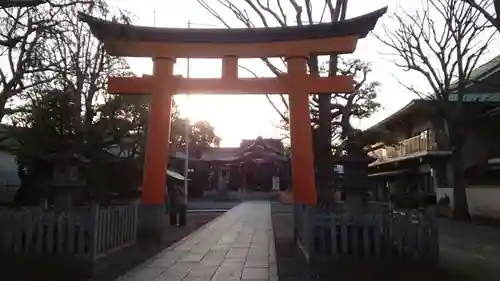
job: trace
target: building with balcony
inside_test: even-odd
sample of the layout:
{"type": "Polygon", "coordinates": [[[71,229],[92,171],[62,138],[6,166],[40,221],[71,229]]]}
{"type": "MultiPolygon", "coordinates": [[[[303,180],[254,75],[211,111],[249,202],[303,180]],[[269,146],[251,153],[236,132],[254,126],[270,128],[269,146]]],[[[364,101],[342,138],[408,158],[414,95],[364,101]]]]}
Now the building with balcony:
{"type": "MultiPolygon", "coordinates": [[[[367,130],[368,131],[385,130],[391,132],[397,145],[372,144],[370,155],[377,159],[370,164],[370,175],[377,187],[377,198],[389,199],[389,195],[397,192],[409,194],[419,194],[421,202],[425,205],[434,204],[443,198],[449,198],[453,207],[453,194],[452,185],[447,180],[450,176],[451,166],[450,162],[451,150],[444,132],[442,102],[434,100],[418,100],[412,101],[398,111],[367,130]]],[[[500,116],[498,112],[500,108],[500,85],[497,81],[500,76],[500,58],[496,58],[491,62],[478,68],[471,79],[475,83],[469,83],[463,107],[463,113],[460,117],[461,130],[466,139],[463,149],[464,172],[466,180],[468,201],[471,214],[477,216],[500,218],[500,116]]],[[[454,103],[452,94],[450,103],[454,103]]]]}
{"type": "MultiPolygon", "coordinates": [[[[370,164],[370,176],[376,184],[379,198],[388,199],[389,193],[399,192],[406,193],[420,194],[425,205],[434,204],[442,198],[448,197],[453,200],[452,186],[448,182],[448,176],[451,166],[450,161],[451,151],[446,138],[439,138],[439,125],[442,121],[442,112],[439,107],[440,102],[433,100],[413,100],[407,106],[367,130],[383,129],[391,132],[397,144],[393,145],[373,144],[370,154],[377,159],[370,164]]],[[[500,116],[486,114],[499,107],[500,103],[496,102],[475,102],[465,104],[463,116],[461,122],[465,140],[463,151],[464,171],[468,187],[467,194],[472,214],[480,216],[500,216],[500,151],[499,147],[500,139],[500,116]]]]}

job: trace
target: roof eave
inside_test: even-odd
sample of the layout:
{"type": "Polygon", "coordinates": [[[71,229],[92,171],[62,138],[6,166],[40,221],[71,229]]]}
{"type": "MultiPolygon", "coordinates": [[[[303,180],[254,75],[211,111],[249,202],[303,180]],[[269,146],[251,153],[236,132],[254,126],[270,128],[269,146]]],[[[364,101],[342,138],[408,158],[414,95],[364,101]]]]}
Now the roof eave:
{"type": "Polygon", "coordinates": [[[165,28],[159,28],[131,25],[103,20],[86,14],[80,13],[79,18],[90,26],[92,32],[100,41],[113,40],[130,40],[155,42],[190,43],[212,43],[216,44],[235,43],[258,43],[282,41],[294,41],[335,37],[354,35],[359,35],[360,38],[364,38],[375,26],[380,17],[387,11],[387,6],[370,13],[354,18],[338,22],[317,24],[313,25],[285,27],[262,28],[212,29],[165,28]]]}
{"type": "Polygon", "coordinates": [[[374,125],[363,131],[370,131],[375,129],[379,129],[385,127],[391,120],[400,115],[403,114],[417,104],[420,100],[416,99],[414,99],[394,113],[388,116],[374,125]]]}

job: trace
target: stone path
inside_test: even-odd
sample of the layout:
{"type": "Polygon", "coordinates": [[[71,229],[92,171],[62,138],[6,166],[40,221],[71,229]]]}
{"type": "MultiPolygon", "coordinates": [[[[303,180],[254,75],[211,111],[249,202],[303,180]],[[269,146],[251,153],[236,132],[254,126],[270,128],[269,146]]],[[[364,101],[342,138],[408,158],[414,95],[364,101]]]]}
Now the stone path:
{"type": "Polygon", "coordinates": [[[225,213],[196,232],[191,234],[162,252],[153,258],[119,278],[118,281],[220,281],[238,281],[242,280],[249,281],[278,281],[276,259],[272,225],[270,215],[270,206],[268,202],[247,202],[239,205],[225,213]]]}

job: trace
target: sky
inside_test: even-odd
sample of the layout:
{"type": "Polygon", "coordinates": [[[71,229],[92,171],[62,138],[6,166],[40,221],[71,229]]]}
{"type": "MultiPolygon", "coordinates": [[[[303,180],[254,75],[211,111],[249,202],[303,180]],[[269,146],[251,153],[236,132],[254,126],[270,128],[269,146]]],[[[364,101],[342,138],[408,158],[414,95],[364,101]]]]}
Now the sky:
{"type": "MultiPolygon", "coordinates": [[[[239,146],[242,139],[255,139],[257,136],[279,138],[283,135],[282,131],[276,128],[280,121],[280,117],[269,103],[264,95],[191,95],[187,98],[183,95],[176,95],[175,100],[179,107],[181,116],[188,116],[192,121],[205,120],[209,122],[215,127],[216,133],[222,139],[221,146],[239,146]]],[[[366,39],[359,40],[357,49],[349,58],[358,58],[372,63],[373,70],[368,79],[380,81],[378,101],[382,104],[382,108],[370,118],[357,121],[352,124],[360,128],[367,128],[393,113],[410,101],[417,97],[399,84],[398,80],[403,81],[421,82],[425,88],[425,81],[420,77],[414,74],[406,73],[395,67],[388,57],[381,54],[391,51],[370,34],[366,39]]],[[[130,11],[133,15],[133,24],[161,27],[187,27],[190,21],[192,28],[210,28],[223,27],[220,22],[216,19],[194,0],[107,0],[111,5],[130,11]]],[[[374,32],[379,33],[382,25],[390,20],[390,14],[399,4],[408,7],[415,6],[420,1],[410,0],[349,0],[347,18],[358,16],[389,5],[389,12],[379,22],[374,32]]],[[[191,59],[189,63],[189,77],[220,78],[221,66],[220,60],[209,60],[191,59]]],[[[148,59],[128,58],[132,70],[138,75],[150,74],[152,70],[152,62],[148,59]]],[[[239,61],[260,76],[267,76],[271,75],[270,71],[258,60],[239,61]]],[[[178,59],[175,68],[175,73],[187,76],[187,60],[178,59]]],[[[240,23],[228,12],[220,13],[232,26],[237,27],[240,23]]],[[[249,73],[239,70],[240,77],[252,77],[249,73]]],[[[216,0],[208,0],[207,2],[216,6],[216,0]]],[[[232,2],[236,5],[242,0],[236,0],[232,2]]],[[[290,12],[290,19],[295,16],[290,12]]],[[[277,102],[280,97],[273,97],[277,102]]]]}

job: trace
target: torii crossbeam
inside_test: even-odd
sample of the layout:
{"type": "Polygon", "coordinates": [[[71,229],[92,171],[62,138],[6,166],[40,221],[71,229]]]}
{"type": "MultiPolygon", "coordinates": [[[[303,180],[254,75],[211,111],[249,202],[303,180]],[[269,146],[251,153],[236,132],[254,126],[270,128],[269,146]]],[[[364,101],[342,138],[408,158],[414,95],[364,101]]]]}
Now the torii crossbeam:
{"type": "Polygon", "coordinates": [[[108,84],[108,92],[115,94],[152,94],[151,102],[142,195],[141,200],[143,205],[140,217],[141,229],[158,232],[162,230],[165,194],[165,174],[168,158],[172,97],[176,93],[253,94],[288,94],[289,99],[292,160],[292,185],[295,203],[308,204],[315,204],[317,200],[309,104],[309,94],[316,93],[353,92],[353,77],[345,76],[321,77],[310,75],[307,70],[307,60],[312,55],[326,55],[334,53],[350,53],[355,50],[358,39],[363,38],[373,29],[378,19],[386,12],[386,7],[363,16],[338,22],[294,27],[239,29],[199,29],[155,28],[129,25],[106,21],[82,14],[79,18],[87,23],[96,37],[103,42],[106,49],[111,55],[135,57],[151,57],[154,62],[154,71],[152,76],[116,78],[110,76],[108,84]],[[172,74],[176,58],[222,58],[222,77],[216,79],[194,78],[185,78],[172,74]],[[285,57],[288,71],[274,78],[238,78],[238,58],[265,58],[267,57],[285,57]]]}

